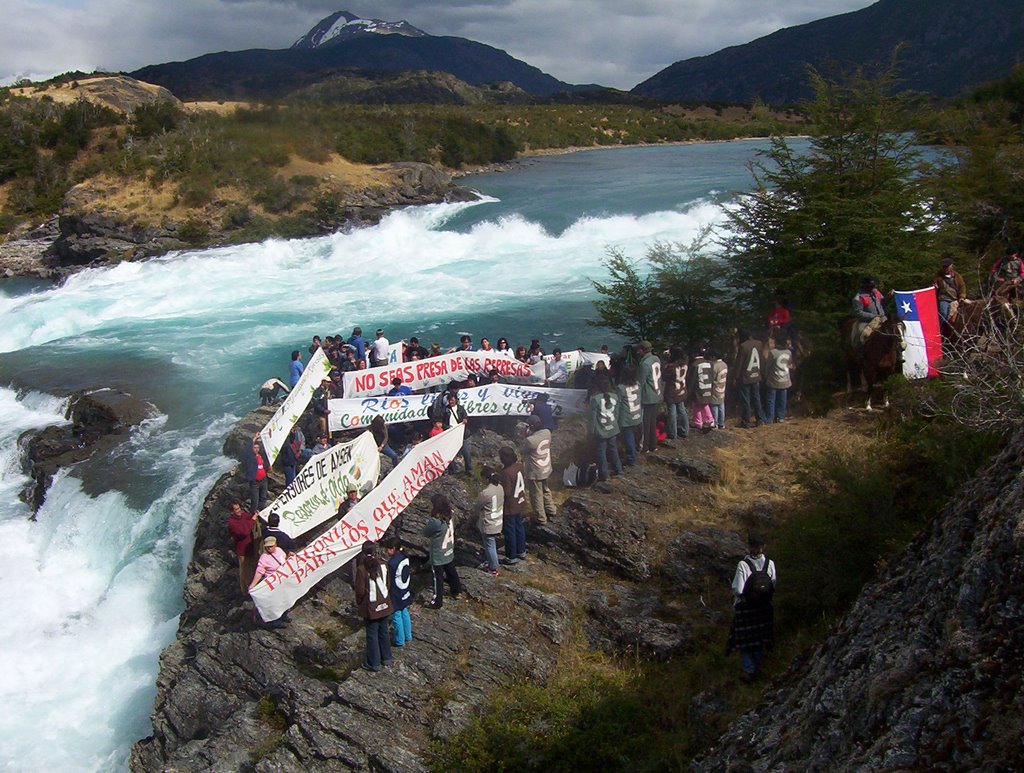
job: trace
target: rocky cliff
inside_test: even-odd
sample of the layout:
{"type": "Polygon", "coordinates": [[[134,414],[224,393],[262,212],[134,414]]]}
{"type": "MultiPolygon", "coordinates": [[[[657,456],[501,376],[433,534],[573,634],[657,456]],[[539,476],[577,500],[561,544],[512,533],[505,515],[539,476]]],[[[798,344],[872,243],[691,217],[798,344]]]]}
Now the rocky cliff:
{"type": "MultiPolygon", "coordinates": [[[[396,653],[395,665],[375,675],[358,669],[364,650],[362,626],[355,613],[353,593],[339,572],[295,605],[286,629],[268,629],[253,620],[251,603],[238,593],[236,564],[223,523],[230,499],[244,495],[244,485],[228,475],[214,487],[204,505],[185,585],[185,607],[176,641],[162,654],[152,736],[136,744],[129,763],[133,771],[334,771],[338,770],[417,771],[426,769],[429,742],[450,737],[482,710],[492,693],[530,680],[541,682],[558,667],[560,652],[575,636],[602,650],[666,658],[691,649],[690,628],[677,606],[709,582],[722,584],[742,546],[733,532],[680,523],[671,516],[681,498],[698,500],[718,471],[703,456],[726,437],[697,438],[685,453],[670,448],[657,452],[662,464],[647,461],[613,481],[573,493],[562,501],[559,516],[546,526],[528,526],[529,560],[494,577],[477,570],[479,537],[466,513],[480,483],[449,475],[428,485],[395,525],[415,565],[422,566],[427,546],[420,532],[428,514],[430,495],[440,491],[450,498],[459,517],[456,561],[465,592],[439,610],[427,609],[429,570],[414,574],[413,642],[396,653]]],[[[268,416],[267,408],[252,412],[229,437],[224,452],[235,456],[268,416]]],[[[483,429],[472,436],[477,462],[495,460],[503,438],[483,429]]],[[[565,460],[574,454],[579,432],[558,432],[554,455],[565,460]]]]}
{"type": "Polygon", "coordinates": [[[796,664],[771,688],[760,705],[737,720],[694,769],[699,771],[882,770],[1014,770],[1024,765],[1021,719],[1024,714],[1024,488],[1024,433],[1018,435],[980,476],[964,487],[933,524],[873,583],[866,588],[851,611],[813,655],[796,664]]]}

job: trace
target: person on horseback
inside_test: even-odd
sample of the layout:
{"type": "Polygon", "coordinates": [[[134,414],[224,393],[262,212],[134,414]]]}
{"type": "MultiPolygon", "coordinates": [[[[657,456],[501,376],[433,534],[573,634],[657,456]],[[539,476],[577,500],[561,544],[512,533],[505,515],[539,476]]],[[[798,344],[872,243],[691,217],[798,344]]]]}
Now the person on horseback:
{"type": "Polygon", "coordinates": [[[860,349],[867,340],[886,320],[882,293],[877,289],[875,280],[869,277],[865,277],[861,280],[859,293],[852,300],[852,313],[854,320],[852,328],[851,344],[856,349],[860,349]]]}
{"type": "Polygon", "coordinates": [[[1017,248],[1009,247],[1006,255],[994,263],[990,270],[990,277],[993,289],[993,298],[1004,304],[1008,304],[1011,299],[1017,300],[1021,299],[1021,286],[1024,281],[1024,263],[1017,248]]]}
{"type": "Polygon", "coordinates": [[[947,258],[942,261],[940,270],[936,274],[934,282],[938,307],[938,313],[942,323],[949,324],[956,320],[958,312],[959,304],[966,301],[966,286],[964,278],[953,268],[953,259],[947,258]]]}

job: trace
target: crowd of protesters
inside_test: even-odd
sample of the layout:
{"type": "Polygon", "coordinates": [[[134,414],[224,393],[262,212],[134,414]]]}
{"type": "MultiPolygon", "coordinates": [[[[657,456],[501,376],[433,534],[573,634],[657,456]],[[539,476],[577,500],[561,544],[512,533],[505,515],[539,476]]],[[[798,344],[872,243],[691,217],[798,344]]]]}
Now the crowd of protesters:
{"type": "MultiPolygon", "coordinates": [[[[544,386],[587,389],[585,423],[591,439],[591,458],[581,460],[581,467],[594,466],[599,481],[635,465],[641,454],[652,453],[695,431],[706,433],[726,429],[725,403],[731,372],[741,407],[739,427],[785,420],[793,356],[786,335],[777,333],[771,346],[741,331],[738,350],[730,357],[704,343],[689,351],[674,345],[658,355],[648,340],[570,372],[562,352],[556,348],[547,356],[538,338],[513,348],[503,336],[494,345],[485,337],[475,347],[471,336],[463,334],[457,346],[422,345],[416,336],[402,342],[402,360],[408,362],[460,351],[504,352],[529,365],[544,363],[544,386]]],[[[476,484],[470,436],[482,426],[506,436],[496,463],[479,468],[479,493],[469,514],[481,538],[480,570],[497,577],[502,564],[512,567],[528,557],[524,518],[529,514],[540,527],[558,515],[549,483],[554,471],[551,447],[558,420],[544,395],[533,399],[529,417],[469,417],[459,402],[459,389],[502,380],[493,370],[427,390],[436,393],[426,420],[387,425],[379,416],[369,426],[380,453],[395,465],[419,443],[460,423],[468,426],[459,464],[453,459],[448,472],[461,472],[476,484]],[[498,561],[499,535],[502,539],[504,558],[498,561]]],[[[394,648],[412,642],[410,564],[396,536],[389,534],[380,545],[367,542],[349,572],[359,612],[366,623],[366,669],[376,671],[390,663],[394,648]]],[[[314,336],[306,351],[311,357],[321,348],[332,367],[278,455],[287,486],[303,464],[348,434],[329,432],[330,399],[342,396],[342,373],[388,364],[391,343],[380,328],[368,343],[357,326],[350,336],[314,336]]],[[[257,437],[243,465],[250,496],[248,513],[236,501],[228,522],[239,560],[240,587],[247,592],[297,548],[274,524],[263,524],[256,515],[267,504],[267,478],[271,465],[257,437]]],[[[457,599],[462,587],[454,560],[456,515],[444,494],[434,494],[423,534],[430,542],[426,560],[431,576],[430,607],[441,608],[447,594],[457,599]]],[[[272,378],[260,386],[260,403],[272,406],[289,387],[272,378]]],[[[293,389],[303,375],[303,352],[294,349],[289,360],[289,385],[293,389]]],[[[352,490],[339,505],[339,518],[358,503],[360,493],[352,490]]],[[[415,392],[397,377],[387,395],[407,395],[415,392]]],[[[787,326],[790,317],[778,318],[784,310],[775,309],[776,324],[787,326]]]]}

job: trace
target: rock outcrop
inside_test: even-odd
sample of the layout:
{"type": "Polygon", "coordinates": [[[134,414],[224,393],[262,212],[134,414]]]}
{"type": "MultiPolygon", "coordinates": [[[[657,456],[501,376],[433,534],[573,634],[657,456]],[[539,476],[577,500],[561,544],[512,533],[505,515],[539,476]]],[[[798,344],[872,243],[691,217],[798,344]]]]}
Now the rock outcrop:
{"type": "MultiPolygon", "coordinates": [[[[494,577],[475,568],[480,560],[479,537],[468,511],[480,484],[452,474],[430,483],[394,523],[414,567],[413,642],[395,653],[395,664],[373,675],[358,668],[364,652],[364,636],[351,589],[338,571],[290,610],[286,628],[268,628],[254,619],[251,604],[238,590],[237,562],[229,546],[224,521],[230,500],[246,496],[245,483],[226,475],[206,497],[185,585],[185,604],[177,639],[162,655],[152,736],[137,743],[129,760],[132,771],[220,771],[424,771],[430,741],[450,738],[483,710],[494,692],[527,681],[542,682],[558,668],[560,650],[582,634],[590,645],[610,652],[664,658],[687,652],[692,647],[692,631],[670,607],[679,594],[663,599],[654,580],[661,572],[644,543],[648,520],[660,518],[681,486],[691,486],[669,466],[641,463],[641,467],[609,482],[605,491],[574,491],[547,526],[528,525],[529,558],[494,577]],[[448,598],[440,611],[421,606],[430,596],[426,538],[421,535],[433,493],[445,493],[457,514],[456,564],[465,589],[458,599],[448,598]]],[[[265,408],[250,413],[225,440],[225,454],[239,455],[273,409],[265,408]]],[[[497,448],[514,442],[482,429],[471,436],[477,464],[496,463],[497,448]]],[[[556,458],[571,458],[580,449],[580,434],[571,428],[554,434],[556,458]]]]}
{"type": "Polygon", "coordinates": [[[57,469],[85,460],[96,453],[104,453],[127,438],[129,430],[152,414],[152,407],[126,393],[110,389],[101,389],[89,392],[79,392],[70,397],[66,414],[69,423],[26,432],[18,439],[24,471],[31,479],[21,494],[21,499],[31,506],[35,513],[42,504],[57,469]]]}
{"type": "Polygon", "coordinates": [[[1024,761],[1024,748],[1018,719],[1024,714],[1024,502],[1024,434],[1019,434],[982,474],[965,486],[929,528],[863,592],[850,612],[812,656],[798,661],[769,691],[760,705],[737,720],[695,767],[699,771],[880,770],[1018,770],[1024,761]]]}

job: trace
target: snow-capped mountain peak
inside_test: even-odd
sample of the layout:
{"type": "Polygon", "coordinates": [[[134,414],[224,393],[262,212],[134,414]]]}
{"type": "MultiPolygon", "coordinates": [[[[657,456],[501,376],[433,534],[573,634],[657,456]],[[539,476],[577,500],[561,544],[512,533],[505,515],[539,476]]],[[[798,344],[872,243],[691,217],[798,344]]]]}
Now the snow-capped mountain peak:
{"type": "Polygon", "coordinates": [[[302,37],[293,44],[292,48],[318,48],[332,43],[366,35],[400,35],[412,37],[424,37],[426,33],[403,20],[396,22],[390,22],[377,19],[367,19],[361,18],[347,11],[339,11],[325,18],[319,22],[302,37]]]}

